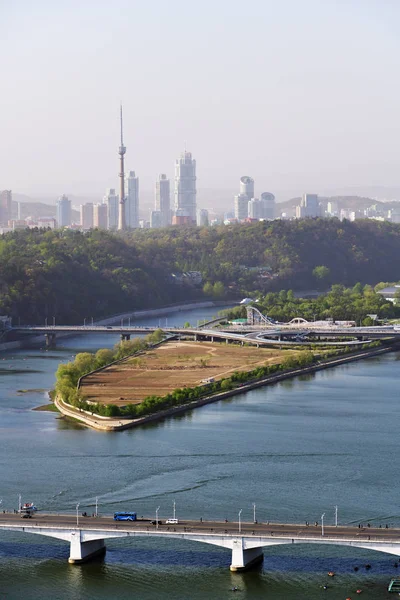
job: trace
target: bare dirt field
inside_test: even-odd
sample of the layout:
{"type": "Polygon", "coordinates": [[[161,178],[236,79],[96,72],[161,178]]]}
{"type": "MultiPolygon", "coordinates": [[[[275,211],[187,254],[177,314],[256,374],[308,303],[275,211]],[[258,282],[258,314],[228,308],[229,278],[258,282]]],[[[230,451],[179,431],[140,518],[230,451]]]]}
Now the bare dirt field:
{"type": "Polygon", "coordinates": [[[177,388],[198,386],[211,378],[216,380],[228,377],[235,371],[248,371],[262,365],[280,363],[284,357],[298,354],[298,351],[250,347],[207,342],[182,341],[166,343],[137,357],[133,357],[91,375],[84,377],[81,382],[81,390],[86,400],[122,406],[130,403],[137,404],[150,395],[163,396],[177,388]]]}

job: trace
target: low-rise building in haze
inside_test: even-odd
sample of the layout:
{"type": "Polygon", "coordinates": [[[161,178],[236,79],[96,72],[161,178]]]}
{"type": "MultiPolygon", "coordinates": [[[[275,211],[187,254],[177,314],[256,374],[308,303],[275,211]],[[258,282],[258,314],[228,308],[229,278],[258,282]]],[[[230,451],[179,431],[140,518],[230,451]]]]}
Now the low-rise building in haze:
{"type": "Polygon", "coordinates": [[[154,210],[150,212],[150,228],[158,228],[162,227],[162,215],[161,211],[157,210],[154,210]]]}
{"type": "Polygon", "coordinates": [[[197,208],[197,218],[196,220],[197,226],[208,226],[209,224],[209,217],[208,210],[199,208],[198,210],[197,208]]]}

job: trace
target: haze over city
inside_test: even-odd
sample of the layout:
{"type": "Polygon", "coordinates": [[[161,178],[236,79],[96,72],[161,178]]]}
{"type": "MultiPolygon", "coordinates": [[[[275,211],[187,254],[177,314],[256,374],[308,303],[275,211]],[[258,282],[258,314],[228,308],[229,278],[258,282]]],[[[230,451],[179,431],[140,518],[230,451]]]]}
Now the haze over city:
{"type": "Polygon", "coordinates": [[[399,186],[397,141],[399,128],[399,44],[398,29],[400,6],[395,0],[354,0],[350,2],[310,0],[250,1],[245,4],[236,0],[190,4],[179,0],[139,2],[71,2],[63,6],[42,0],[33,4],[22,0],[2,6],[2,45],[4,90],[1,109],[0,187],[19,193],[57,197],[62,192],[102,197],[106,187],[117,187],[119,129],[118,114],[120,101],[124,103],[126,168],[139,174],[142,190],[152,190],[160,172],[173,178],[174,161],[186,147],[196,157],[198,188],[236,190],[241,175],[252,175],[260,188],[277,194],[291,189],[295,193],[382,186],[399,186]]]}

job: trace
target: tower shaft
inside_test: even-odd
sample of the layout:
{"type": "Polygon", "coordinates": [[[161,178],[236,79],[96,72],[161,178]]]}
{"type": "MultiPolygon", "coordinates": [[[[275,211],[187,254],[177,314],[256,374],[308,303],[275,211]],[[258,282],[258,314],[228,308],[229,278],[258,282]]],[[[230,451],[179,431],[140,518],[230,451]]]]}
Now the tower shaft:
{"type": "Polygon", "coordinates": [[[118,230],[122,231],[126,230],[126,225],[125,204],[126,200],[125,195],[125,183],[124,160],[124,156],[126,152],[126,148],[123,143],[123,127],[122,108],[121,104],[120,111],[121,140],[121,144],[119,148],[120,164],[120,171],[119,175],[120,179],[120,190],[119,211],[118,226],[118,230]]]}

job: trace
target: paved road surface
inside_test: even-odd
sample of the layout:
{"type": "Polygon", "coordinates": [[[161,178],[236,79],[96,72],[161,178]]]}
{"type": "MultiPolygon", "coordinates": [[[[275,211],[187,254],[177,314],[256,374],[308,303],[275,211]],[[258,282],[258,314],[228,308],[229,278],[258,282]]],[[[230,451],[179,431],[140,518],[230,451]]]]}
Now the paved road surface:
{"type": "MultiPolygon", "coordinates": [[[[241,522],[241,535],[254,535],[270,537],[296,537],[313,538],[322,536],[321,525],[310,524],[309,526],[298,524],[255,523],[241,522]]],[[[338,526],[324,525],[324,537],[341,539],[385,541],[400,541],[400,528],[377,527],[357,526],[338,526]]],[[[165,532],[239,535],[239,526],[237,522],[188,520],[180,520],[178,524],[166,524],[165,519],[159,518],[158,532],[165,532]]],[[[76,515],[57,515],[38,512],[30,519],[23,519],[19,514],[5,513],[0,513],[0,528],[8,525],[15,526],[64,527],[73,528],[77,526],[76,515]]],[[[156,531],[156,524],[154,519],[141,519],[131,522],[117,522],[111,516],[97,517],[83,517],[80,513],[79,518],[79,528],[86,529],[91,529],[133,531],[156,531]]]]}

